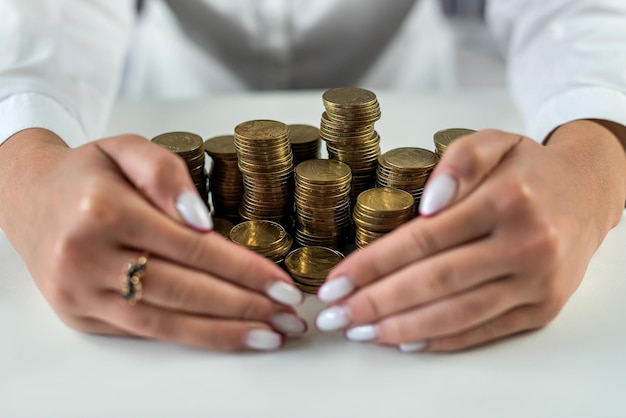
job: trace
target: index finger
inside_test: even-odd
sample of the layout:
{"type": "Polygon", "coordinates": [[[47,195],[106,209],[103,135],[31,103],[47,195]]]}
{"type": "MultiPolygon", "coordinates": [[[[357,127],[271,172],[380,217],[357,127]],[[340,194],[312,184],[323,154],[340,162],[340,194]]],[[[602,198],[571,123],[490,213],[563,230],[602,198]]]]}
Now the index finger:
{"type": "Polygon", "coordinates": [[[415,219],[381,238],[364,248],[352,254],[335,267],[329,275],[327,282],[319,289],[318,298],[324,302],[332,302],[350,294],[355,290],[392,273],[409,264],[451,248],[476,240],[489,234],[493,227],[493,217],[489,214],[493,210],[487,200],[471,195],[465,204],[454,206],[441,215],[430,218],[423,217],[415,219]],[[479,218],[474,215],[481,212],[479,218]]]}

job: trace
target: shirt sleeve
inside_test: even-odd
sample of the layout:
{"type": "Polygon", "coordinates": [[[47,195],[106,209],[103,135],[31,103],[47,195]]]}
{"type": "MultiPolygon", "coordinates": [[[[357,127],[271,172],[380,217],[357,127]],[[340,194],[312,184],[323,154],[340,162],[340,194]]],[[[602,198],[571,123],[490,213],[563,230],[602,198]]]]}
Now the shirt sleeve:
{"type": "Polygon", "coordinates": [[[72,146],[77,146],[100,135],[105,126],[118,90],[135,16],[135,0],[0,0],[0,14],[2,21],[0,30],[0,144],[19,131],[29,128],[46,128],[56,133],[72,146]]]}
{"type": "Polygon", "coordinates": [[[626,0],[490,0],[487,9],[487,21],[507,59],[508,75],[511,92],[520,109],[527,128],[527,134],[536,140],[543,141],[552,130],[565,123],[581,119],[604,119],[626,125],[626,0]]]}

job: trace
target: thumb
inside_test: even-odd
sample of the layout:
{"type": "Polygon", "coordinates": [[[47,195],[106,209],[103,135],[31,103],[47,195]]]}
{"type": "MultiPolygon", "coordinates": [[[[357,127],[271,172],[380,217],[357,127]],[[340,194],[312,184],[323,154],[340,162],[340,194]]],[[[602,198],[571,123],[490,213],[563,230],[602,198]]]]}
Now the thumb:
{"type": "Polygon", "coordinates": [[[157,207],[171,217],[186,224],[196,230],[205,231],[213,230],[213,222],[207,206],[200,197],[191,179],[186,165],[182,159],[171,152],[152,143],[143,137],[135,135],[122,135],[101,140],[96,143],[100,150],[108,156],[115,163],[130,182],[138,189],[157,207]]]}
{"type": "Polygon", "coordinates": [[[460,138],[453,142],[446,151],[427,182],[419,207],[419,213],[423,216],[432,216],[444,209],[460,201],[468,195],[478,186],[523,139],[520,135],[513,134],[495,130],[484,130],[460,138]]]}

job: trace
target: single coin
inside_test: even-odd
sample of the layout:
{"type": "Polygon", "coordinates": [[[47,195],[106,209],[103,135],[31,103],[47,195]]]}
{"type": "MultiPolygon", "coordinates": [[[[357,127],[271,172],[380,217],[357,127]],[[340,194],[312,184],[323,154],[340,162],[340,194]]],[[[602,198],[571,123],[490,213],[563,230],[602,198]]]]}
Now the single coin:
{"type": "Polygon", "coordinates": [[[370,91],[365,89],[350,87],[345,88],[335,88],[324,92],[322,97],[325,104],[329,104],[331,106],[353,106],[362,107],[372,105],[372,103],[376,102],[376,95],[370,91]]]}
{"type": "Polygon", "coordinates": [[[286,231],[281,225],[275,222],[262,220],[260,221],[247,221],[239,224],[232,228],[230,232],[230,240],[251,249],[260,248],[265,248],[274,245],[278,245],[286,237],[286,231]]]}
{"type": "Polygon", "coordinates": [[[357,197],[357,204],[368,212],[404,211],[408,211],[414,204],[414,200],[410,193],[402,190],[384,187],[366,190],[357,197]]]}
{"type": "Polygon", "coordinates": [[[296,275],[311,279],[325,279],[328,274],[344,257],[340,252],[325,247],[315,246],[306,246],[295,250],[289,253],[285,259],[285,265],[290,272],[296,275]]]}
{"type": "Polygon", "coordinates": [[[449,146],[453,141],[463,136],[469,135],[476,132],[475,130],[460,128],[451,128],[449,129],[444,129],[437,131],[434,135],[434,140],[435,144],[444,146],[445,147],[449,146]]]}
{"type": "Polygon", "coordinates": [[[386,166],[389,166],[394,168],[410,170],[416,170],[434,167],[438,161],[437,155],[431,151],[425,149],[412,147],[405,147],[403,148],[397,148],[389,151],[382,156],[386,166]]]}
{"type": "Polygon", "coordinates": [[[198,135],[187,132],[171,132],[169,133],[161,134],[152,139],[152,142],[162,146],[178,154],[183,153],[191,153],[197,150],[203,146],[202,138],[198,135]]]}
{"type": "Polygon", "coordinates": [[[282,122],[270,120],[254,120],[250,121],[244,122],[235,127],[235,136],[248,140],[272,140],[278,138],[287,138],[289,134],[289,127],[282,122]]]}
{"type": "Polygon", "coordinates": [[[304,179],[310,183],[325,183],[342,181],[351,177],[351,171],[349,166],[339,161],[319,159],[320,160],[309,160],[301,163],[295,168],[295,172],[298,177],[304,179]]]}
{"type": "Polygon", "coordinates": [[[219,218],[213,218],[214,227],[214,231],[225,237],[229,239],[230,237],[230,232],[234,225],[233,223],[225,219],[219,218]]]}
{"type": "Polygon", "coordinates": [[[213,157],[216,156],[220,157],[236,155],[236,150],[234,140],[234,135],[222,135],[224,136],[219,136],[208,139],[204,142],[204,149],[207,153],[213,157]]]}

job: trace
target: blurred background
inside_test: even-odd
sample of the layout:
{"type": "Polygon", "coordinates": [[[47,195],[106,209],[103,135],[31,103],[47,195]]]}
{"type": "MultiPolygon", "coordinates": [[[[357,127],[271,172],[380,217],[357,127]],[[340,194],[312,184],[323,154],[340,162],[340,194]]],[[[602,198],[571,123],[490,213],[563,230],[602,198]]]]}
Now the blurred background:
{"type": "Polygon", "coordinates": [[[484,22],[485,0],[441,0],[443,8],[451,23],[456,40],[457,48],[456,52],[457,64],[457,74],[458,88],[484,88],[505,86],[505,63],[494,42],[484,22]]]}

